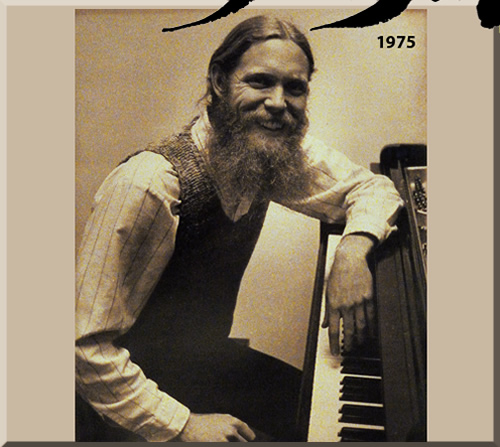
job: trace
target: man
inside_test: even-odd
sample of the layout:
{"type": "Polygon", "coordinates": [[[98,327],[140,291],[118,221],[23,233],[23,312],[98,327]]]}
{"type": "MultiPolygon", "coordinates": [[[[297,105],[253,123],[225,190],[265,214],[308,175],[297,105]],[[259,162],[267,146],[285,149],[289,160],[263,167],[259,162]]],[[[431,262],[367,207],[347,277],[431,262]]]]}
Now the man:
{"type": "Polygon", "coordinates": [[[334,265],[328,281],[328,315],[324,325],[328,326],[332,352],[339,353],[339,320],[344,320],[344,340],[347,350],[356,338],[361,341],[372,314],[372,278],[365,259],[376,243],[388,236],[402,202],[390,181],[352,163],[307,134],[306,105],[315,62],[308,41],[292,24],[258,15],[235,27],[212,56],[209,66],[206,109],[180,133],[128,158],[107,177],[96,196],[94,209],[85,231],[77,267],[76,348],[77,416],[77,441],[145,440],[150,441],[230,441],[295,440],[294,424],[301,373],[282,362],[228,340],[239,285],[257,240],[271,199],[292,209],[327,221],[346,221],[346,230],[336,252],[334,265]]]}

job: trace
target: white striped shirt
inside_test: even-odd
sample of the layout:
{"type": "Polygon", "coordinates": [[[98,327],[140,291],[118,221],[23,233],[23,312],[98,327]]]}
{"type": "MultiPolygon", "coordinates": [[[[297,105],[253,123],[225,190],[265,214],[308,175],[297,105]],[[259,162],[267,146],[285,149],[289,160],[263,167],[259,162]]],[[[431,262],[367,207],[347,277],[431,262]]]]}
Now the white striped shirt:
{"type": "MultiPolygon", "coordinates": [[[[160,390],[156,383],[146,378],[140,367],[130,360],[128,351],[113,346],[113,340],[132,326],[148,299],[174,251],[176,232],[179,220],[178,212],[180,187],[177,175],[172,166],[163,156],[149,152],[143,152],[113,170],[103,183],[96,195],[91,216],[86,226],[77,262],[76,309],[76,385],[79,392],[98,412],[127,429],[142,436],[149,441],[168,441],[180,433],[189,416],[189,409],[160,390]]],[[[395,219],[402,202],[391,181],[351,162],[343,155],[307,135],[303,144],[311,166],[318,174],[310,196],[300,201],[283,205],[300,212],[330,222],[346,221],[345,233],[366,232],[383,241],[393,229],[395,219]]],[[[209,123],[206,114],[192,127],[192,137],[201,153],[206,155],[205,145],[209,123]]],[[[230,208],[222,196],[222,205],[229,217],[236,219],[250,204],[230,208]]]]}

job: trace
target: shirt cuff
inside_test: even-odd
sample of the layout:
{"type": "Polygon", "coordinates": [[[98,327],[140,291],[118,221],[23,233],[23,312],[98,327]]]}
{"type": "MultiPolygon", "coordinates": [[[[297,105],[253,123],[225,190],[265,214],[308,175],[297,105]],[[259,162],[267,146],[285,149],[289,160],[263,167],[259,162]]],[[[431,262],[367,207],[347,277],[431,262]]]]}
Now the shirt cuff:
{"type": "Polygon", "coordinates": [[[370,220],[365,221],[349,222],[347,223],[344,231],[343,236],[350,234],[357,233],[367,233],[372,235],[380,242],[384,241],[393,231],[397,230],[397,226],[390,226],[388,223],[378,224],[370,220]]]}
{"type": "Polygon", "coordinates": [[[154,423],[143,427],[136,432],[149,442],[167,442],[178,436],[185,426],[190,416],[190,410],[186,407],[173,399],[167,396],[162,402],[161,407],[157,409],[156,416],[154,423]],[[175,405],[175,410],[171,407],[175,405]]]}

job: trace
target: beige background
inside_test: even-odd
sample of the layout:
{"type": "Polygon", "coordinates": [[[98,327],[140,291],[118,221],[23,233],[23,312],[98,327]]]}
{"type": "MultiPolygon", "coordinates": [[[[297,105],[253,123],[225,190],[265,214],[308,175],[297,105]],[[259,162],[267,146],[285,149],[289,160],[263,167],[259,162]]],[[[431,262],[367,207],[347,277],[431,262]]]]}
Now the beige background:
{"type": "MultiPolygon", "coordinates": [[[[15,51],[9,52],[8,65],[9,86],[8,183],[9,196],[8,373],[8,441],[44,441],[71,440],[73,435],[73,354],[74,164],[73,11],[68,8],[16,8],[9,9],[8,45],[15,43],[15,51]]],[[[492,351],[492,316],[492,279],[492,133],[492,32],[480,28],[474,8],[431,8],[429,15],[429,127],[431,204],[430,301],[430,440],[492,440],[492,434],[492,351]],[[481,211],[480,231],[464,240],[465,222],[471,222],[469,205],[481,211]],[[465,391],[472,363],[476,374],[476,395],[465,391]],[[463,408],[481,408],[485,411],[464,413],[463,408]]]]}

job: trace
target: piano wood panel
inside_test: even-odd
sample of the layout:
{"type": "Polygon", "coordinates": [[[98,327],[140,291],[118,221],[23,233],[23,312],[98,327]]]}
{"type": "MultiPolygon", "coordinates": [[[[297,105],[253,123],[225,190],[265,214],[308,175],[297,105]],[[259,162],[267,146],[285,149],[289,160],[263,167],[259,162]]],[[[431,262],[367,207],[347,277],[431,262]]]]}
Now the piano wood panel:
{"type": "MultiPolygon", "coordinates": [[[[397,223],[399,230],[395,233],[374,252],[375,300],[378,319],[378,337],[381,360],[385,441],[426,441],[426,400],[426,278],[422,260],[416,254],[414,236],[406,208],[401,214],[397,223]]],[[[342,227],[322,223],[316,275],[305,360],[297,427],[300,439],[304,441],[337,441],[341,405],[339,401],[341,390],[337,387],[339,370],[327,355],[328,343],[326,332],[319,329],[322,308],[324,279],[327,261],[329,234],[342,234],[342,227]]],[[[426,166],[426,147],[422,145],[403,145],[390,145],[381,152],[381,171],[392,179],[404,199],[407,194],[403,170],[407,166],[426,166]]]]}

